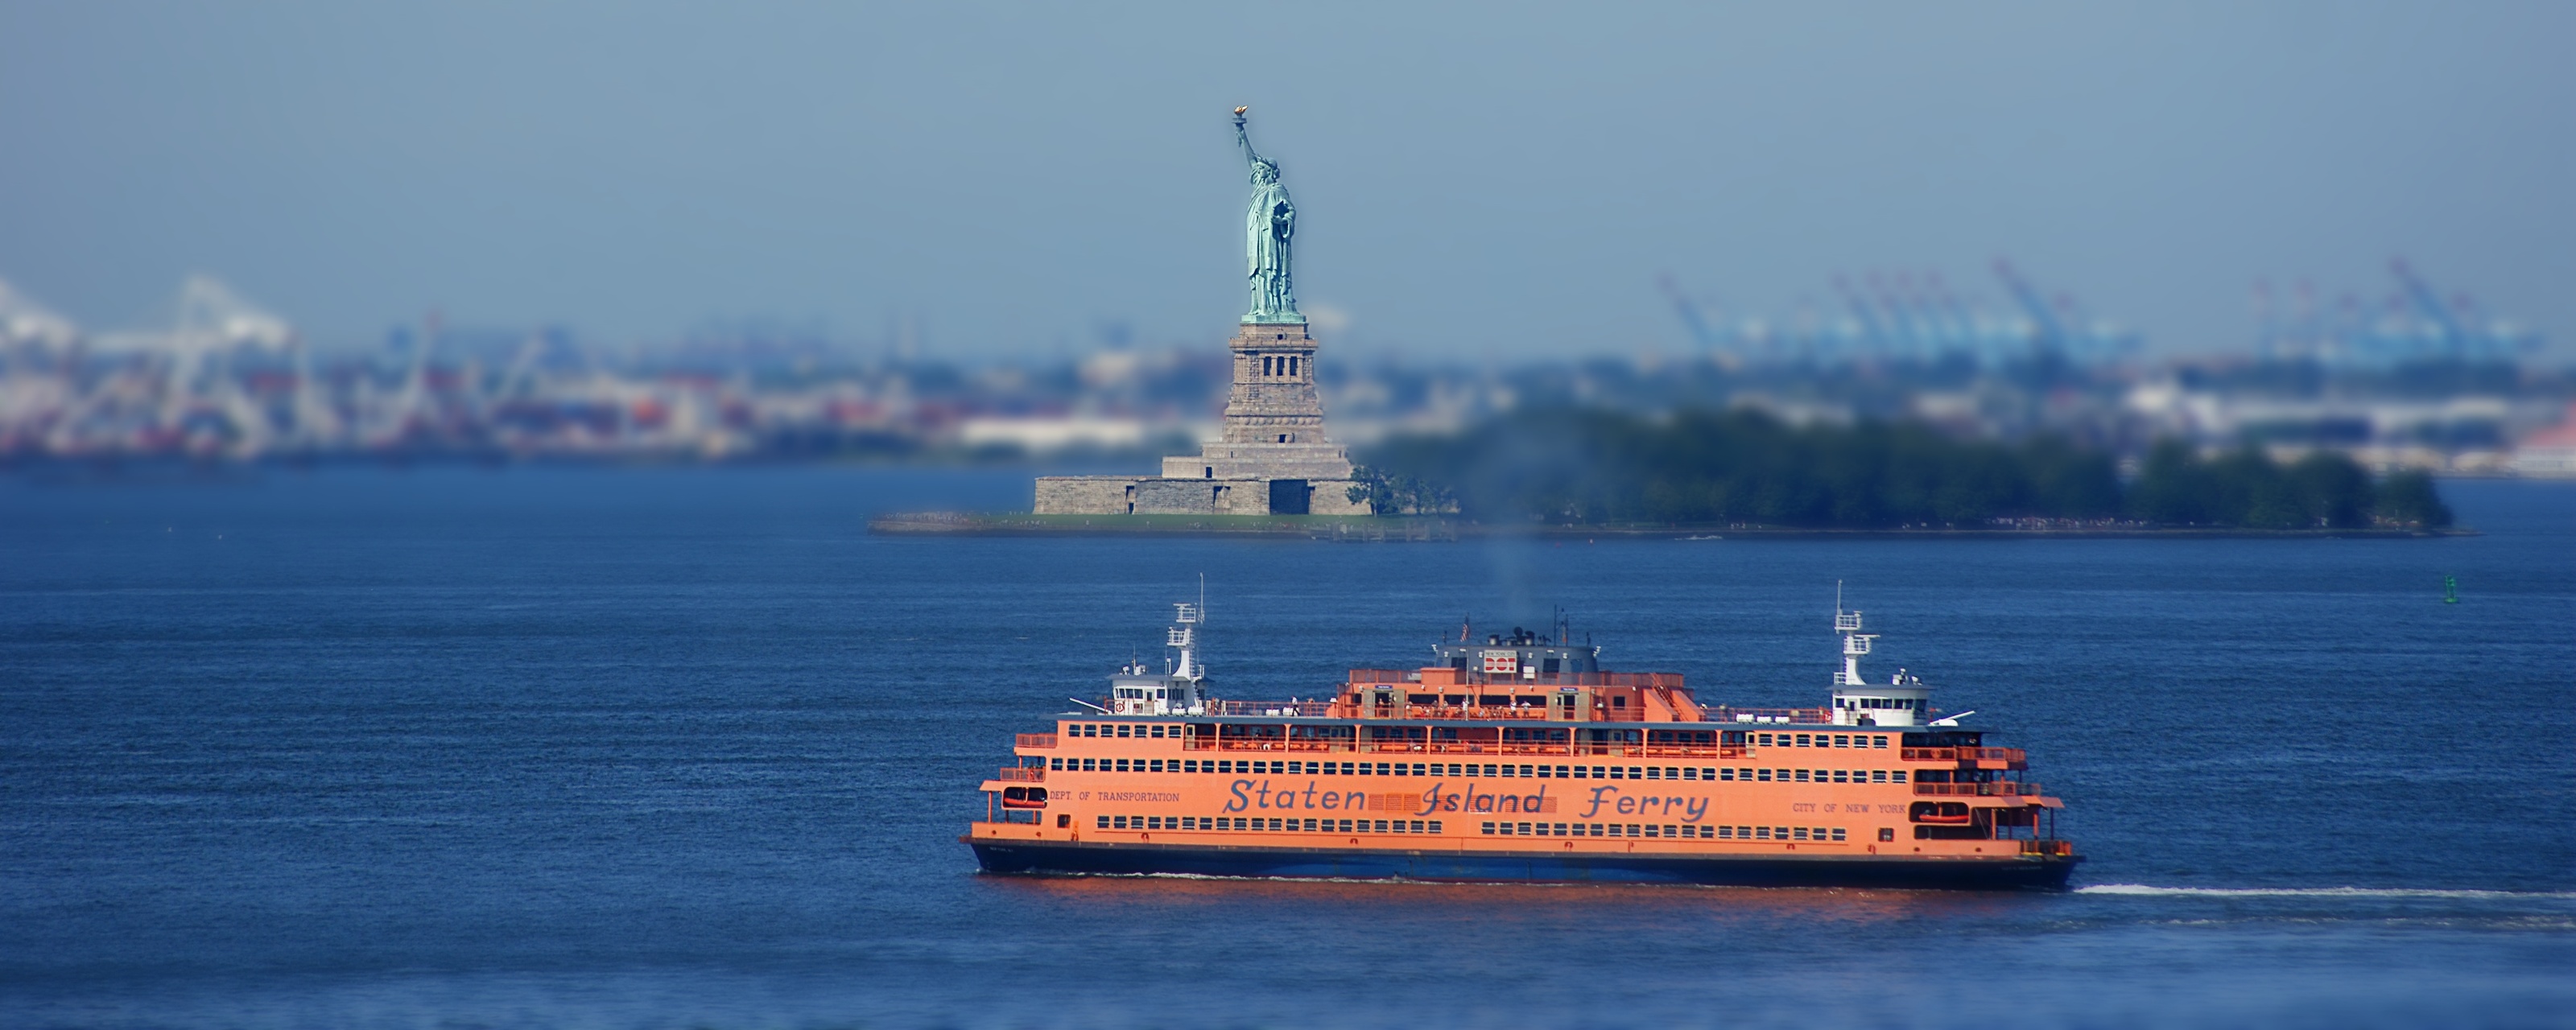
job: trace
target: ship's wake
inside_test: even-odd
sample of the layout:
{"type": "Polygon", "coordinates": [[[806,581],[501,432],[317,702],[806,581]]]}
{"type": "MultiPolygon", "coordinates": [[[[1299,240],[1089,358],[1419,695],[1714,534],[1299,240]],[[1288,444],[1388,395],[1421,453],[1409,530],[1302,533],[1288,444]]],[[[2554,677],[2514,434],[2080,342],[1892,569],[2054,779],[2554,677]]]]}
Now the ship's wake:
{"type": "Polygon", "coordinates": [[[2313,888],[2226,888],[2170,887],[2130,884],[2106,884],[2078,887],[2072,893],[2081,894],[2181,897],[2248,898],[2263,897],[2412,899],[2576,900],[2576,891],[2513,891],[2470,889],[2329,887],[2313,888]]]}

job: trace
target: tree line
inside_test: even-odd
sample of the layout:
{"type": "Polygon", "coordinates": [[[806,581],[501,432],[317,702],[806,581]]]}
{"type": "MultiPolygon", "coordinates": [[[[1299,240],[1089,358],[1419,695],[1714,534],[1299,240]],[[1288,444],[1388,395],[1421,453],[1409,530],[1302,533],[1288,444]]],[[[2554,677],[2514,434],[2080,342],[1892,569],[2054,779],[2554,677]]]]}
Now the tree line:
{"type": "Polygon", "coordinates": [[[1663,418],[1571,409],[1518,413],[1457,434],[1397,437],[1369,451],[1348,497],[1381,515],[1455,513],[1488,522],[1520,520],[1598,524],[1752,525],[1803,528],[1979,527],[2005,520],[2134,521],[2159,525],[2282,529],[2448,526],[2453,518],[2425,473],[2399,472],[2378,481],[2343,455],[2317,451],[2285,465],[2250,447],[2207,460],[2179,441],[2159,444],[2146,456],[2134,481],[2123,484],[2112,456],[2050,436],[2012,443],[1953,439],[1921,424],[1876,422],[1796,427],[1760,412],[1688,410],[1663,418]]]}

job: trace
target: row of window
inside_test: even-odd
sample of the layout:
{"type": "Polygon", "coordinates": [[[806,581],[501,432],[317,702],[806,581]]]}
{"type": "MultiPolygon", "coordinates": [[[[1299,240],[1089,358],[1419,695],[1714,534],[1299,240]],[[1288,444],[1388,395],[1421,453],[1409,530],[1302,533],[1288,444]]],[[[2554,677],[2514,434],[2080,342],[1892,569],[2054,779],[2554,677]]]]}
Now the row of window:
{"type": "Polygon", "coordinates": [[[1861,748],[1886,749],[1889,745],[1889,734],[1812,733],[1752,733],[1754,746],[1861,748]]]}
{"type": "Polygon", "coordinates": [[[1166,739],[1177,739],[1183,737],[1183,727],[1179,725],[1118,723],[1114,724],[1067,724],[1067,737],[1101,737],[1166,739]]]}
{"type": "Polygon", "coordinates": [[[1101,815],[1096,817],[1098,829],[1244,831],[1436,834],[1442,832],[1442,821],[1367,819],[1270,818],[1101,815]]]}
{"type": "Polygon", "coordinates": [[[1100,759],[1050,757],[1050,771],[1165,772],[1259,775],[1363,775],[1485,777],[1825,783],[1907,783],[1906,770],[1767,769],[1642,766],[1596,766],[1268,760],[1100,759]]]}
{"type": "Polygon", "coordinates": [[[1262,356],[1261,361],[1261,376],[1296,376],[1302,363],[1300,356],[1288,355],[1286,356],[1262,356]]]}
{"type": "Polygon", "coordinates": [[[1488,835],[1523,836],[1665,838],[1732,840],[1842,842],[1847,840],[1845,828],[1801,827],[1664,825],[1644,824],[1488,822],[1481,824],[1481,833],[1488,835]]]}

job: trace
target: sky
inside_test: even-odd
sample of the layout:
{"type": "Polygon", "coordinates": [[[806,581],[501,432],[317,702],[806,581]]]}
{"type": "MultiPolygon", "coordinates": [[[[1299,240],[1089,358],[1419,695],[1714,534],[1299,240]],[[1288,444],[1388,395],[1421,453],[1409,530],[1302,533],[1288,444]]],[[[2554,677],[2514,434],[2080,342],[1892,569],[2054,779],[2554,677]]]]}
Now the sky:
{"type": "Polygon", "coordinates": [[[1722,313],[1783,316],[1832,302],[1835,277],[1929,270],[1993,307],[2007,303],[1989,268],[1999,258],[2171,353],[2246,347],[2257,280],[2383,297],[2395,257],[2566,344],[2576,333],[2576,3],[2202,3],[1400,4],[276,3],[0,2],[0,278],[92,329],[137,326],[167,307],[183,274],[212,273],[327,346],[369,345],[434,309],[453,325],[565,325],[590,338],[650,343],[726,326],[787,325],[878,344],[908,325],[926,353],[983,358],[1059,354],[1113,339],[1218,345],[1242,311],[1244,175],[1228,113],[1240,104],[1299,205],[1296,286],[1332,356],[1467,360],[1689,351],[1691,342],[1656,285],[1666,275],[1722,313]]]}

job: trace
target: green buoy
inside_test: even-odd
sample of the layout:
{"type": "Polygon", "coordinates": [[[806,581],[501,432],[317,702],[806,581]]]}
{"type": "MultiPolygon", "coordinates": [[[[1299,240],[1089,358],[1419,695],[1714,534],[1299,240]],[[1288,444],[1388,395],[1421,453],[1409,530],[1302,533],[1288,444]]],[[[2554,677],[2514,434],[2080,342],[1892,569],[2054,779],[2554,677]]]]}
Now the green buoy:
{"type": "Polygon", "coordinates": [[[2445,589],[2444,604],[2455,604],[2459,602],[2456,591],[2456,577],[2447,574],[2444,578],[2445,589]]]}

